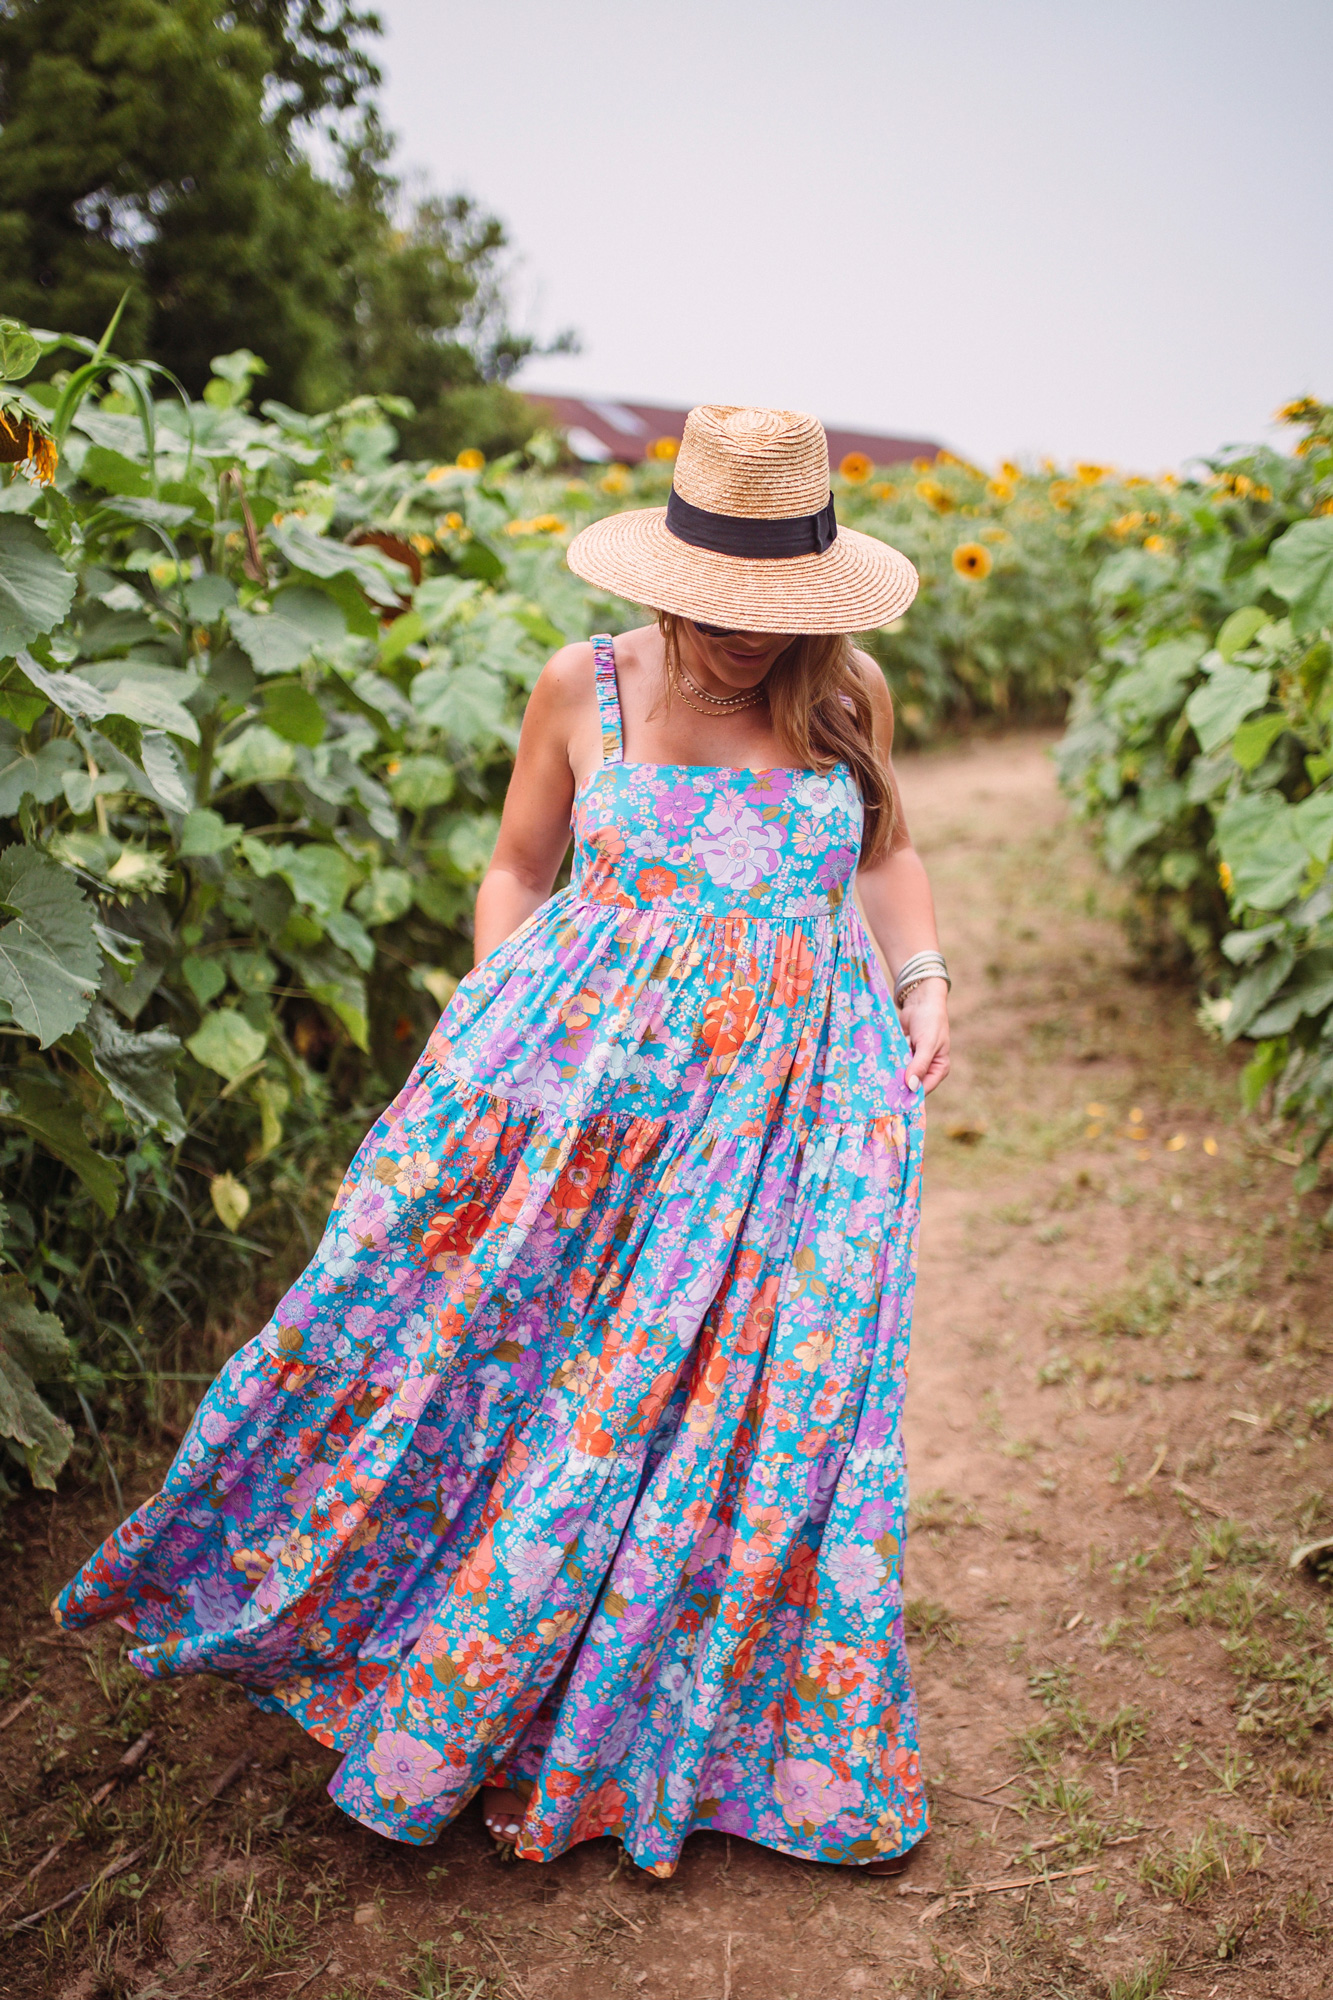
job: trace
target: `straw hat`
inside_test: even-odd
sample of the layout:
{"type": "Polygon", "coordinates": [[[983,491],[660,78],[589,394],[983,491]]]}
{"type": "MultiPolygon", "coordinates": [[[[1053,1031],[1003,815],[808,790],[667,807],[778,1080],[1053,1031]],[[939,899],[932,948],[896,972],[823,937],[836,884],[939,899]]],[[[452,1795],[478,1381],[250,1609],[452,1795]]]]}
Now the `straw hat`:
{"type": "Polygon", "coordinates": [[[570,570],[590,583],[641,605],[736,630],[793,633],[858,632],[882,627],[906,611],[918,588],[917,571],[904,555],[875,538],[836,525],[824,429],[812,415],[784,410],[708,405],[695,408],[687,418],[668,507],[624,511],[591,524],[573,540],[566,555],[570,570]]]}

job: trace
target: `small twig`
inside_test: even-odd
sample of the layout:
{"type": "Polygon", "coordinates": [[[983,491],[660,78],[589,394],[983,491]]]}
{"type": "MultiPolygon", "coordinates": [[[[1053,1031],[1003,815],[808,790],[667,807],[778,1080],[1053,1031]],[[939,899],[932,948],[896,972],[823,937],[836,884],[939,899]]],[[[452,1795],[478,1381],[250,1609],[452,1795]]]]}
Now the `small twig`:
{"type": "Polygon", "coordinates": [[[614,1915],[637,1934],[642,1935],[644,1928],[642,1924],[630,1918],[622,1911],[603,1893],[599,1892],[600,1898],[614,1915]]]}
{"type": "Polygon", "coordinates": [[[289,2000],[296,2000],[296,1996],[302,1992],[318,1977],[323,1973],[332,1962],[334,1954],[331,1952],[322,1963],[314,1968],[299,1985],[292,1989],[289,2000]]]}
{"type": "Polygon", "coordinates": [[[39,1690],[38,1686],[34,1686],[27,1695],[11,1707],[0,1720],[0,1732],[5,1730],[36,1700],[39,1690]]]}
{"type": "MultiPolygon", "coordinates": [[[[1075,1868],[1051,1873],[1047,1871],[1026,1877],[968,1885],[945,1895],[941,1900],[951,1908],[957,1902],[969,1900],[975,1896],[1019,1890],[1097,1872],[1100,1864],[1095,1862],[1075,1868]]],[[[935,1887],[928,1888],[905,1884],[898,1887],[897,1895],[939,1896],[939,1890],[935,1887]]]]}
{"type": "Polygon", "coordinates": [[[82,1883],[53,1903],[12,1922],[8,1927],[11,1933],[29,1926],[65,1907],[72,1902],[84,1900],[106,1881],[128,1869],[149,1851],[146,1843],[108,1864],[99,1874],[86,1883],[82,1883]]]}
{"type": "Polygon", "coordinates": [[[726,1935],[724,1977],[722,2000],[731,2000],[732,1976],[732,1958],[733,1934],[729,1931],[726,1935]]]}
{"type": "Polygon", "coordinates": [[[1227,1518],[1227,1511],[1201,1496],[1179,1481],[1173,1483],[1171,1491],[1215,1518],[1222,1519],[1227,1518]]]}
{"type": "Polygon", "coordinates": [[[218,1798],[230,1785],[254,1760],[253,1753],[244,1753],[225,1768],[202,1799],[198,1803],[196,1810],[201,1812],[218,1798]]]}
{"type": "MultiPolygon", "coordinates": [[[[91,1796],[88,1802],[90,1807],[101,1806],[123,1778],[132,1773],[143,1760],[153,1740],[154,1732],[150,1728],[123,1754],[111,1776],[91,1796]]],[[[22,1881],[0,1905],[0,1915],[9,1909],[45,1869],[77,1835],[70,1833],[55,1841],[22,1881]]]]}
{"type": "MultiPolygon", "coordinates": [[[[961,1791],[933,1780],[929,1789],[954,1797],[985,1805],[992,1804],[994,1794],[977,1794],[961,1791]]],[[[997,1803],[998,1810],[1007,1810],[1021,1817],[1026,1817],[1024,1810],[1000,1799],[997,1803]]]]}

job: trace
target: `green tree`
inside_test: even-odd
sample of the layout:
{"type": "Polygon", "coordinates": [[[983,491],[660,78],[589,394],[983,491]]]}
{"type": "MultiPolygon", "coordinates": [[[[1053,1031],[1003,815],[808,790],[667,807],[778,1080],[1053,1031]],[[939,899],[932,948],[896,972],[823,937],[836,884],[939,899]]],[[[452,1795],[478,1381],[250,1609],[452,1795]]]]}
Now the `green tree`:
{"type": "Polygon", "coordinates": [[[464,199],[419,201],[406,215],[371,96],[379,75],[364,46],[380,24],[344,0],[241,0],[224,13],[200,0],[0,0],[0,311],[42,325],[96,336],[127,289],[130,295],[116,345],[166,363],[197,393],[216,354],[248,346],[265,357],[267,392],[302,409],[319,408],[362,389],[405,392],[418,406],[413,448],[439,451],[466,441],[499,450],[532,429],[526,405],[502,384],[533,344],[507,329],[499,280],[504,237],[500,224],[464,199]],[[304,148],[320,130],[338,162],[331,177],[317,173],[304,148]]]}

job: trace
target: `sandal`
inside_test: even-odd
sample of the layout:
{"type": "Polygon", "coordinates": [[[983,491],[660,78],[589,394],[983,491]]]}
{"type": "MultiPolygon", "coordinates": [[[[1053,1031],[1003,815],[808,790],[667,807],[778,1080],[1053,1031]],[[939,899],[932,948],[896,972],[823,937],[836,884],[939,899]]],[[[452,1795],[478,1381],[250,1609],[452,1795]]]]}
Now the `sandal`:
{"type": "Polygon", "coordinates": [[[513,1849],[519,1836],[526,1807],[525,1802],[514,1793],[501,1788],[485,1787],[482,1793],[482,1814],[485,1828],[500,1847],[513,1849]]]}

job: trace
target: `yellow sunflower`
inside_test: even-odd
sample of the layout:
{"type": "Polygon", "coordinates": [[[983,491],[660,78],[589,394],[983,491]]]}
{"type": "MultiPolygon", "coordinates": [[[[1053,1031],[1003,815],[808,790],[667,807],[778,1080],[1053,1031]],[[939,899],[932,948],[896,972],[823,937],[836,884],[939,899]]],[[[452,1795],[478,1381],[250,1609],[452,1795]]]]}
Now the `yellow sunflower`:
{"type": "Polygon", "coordinates": [[[1054,506],[1060,509],[1069,508],[1077,491],[1076,483],[1065,479],[1054,479],[1048,490],[1049,498],[1054,506]]]}
{"type": "Polygon", "coordinates": [[[1014,461],[1003,461],[999,469],[1001,478],[1011,484],[1018,482],[1022,475],[1020,467],[1014,461]]]}
{"type": "Polygon", "coordinates": [[[877,500],[884,502],[890,501],[896,498],[898,494],[898,488],[890,482],[883,481],[873,484],[869,489],[870,495],[877,500]]]}
{"type": "Polygon", "coordinates": [[[552,513],[545,513],[534,518],[530,526],[535,530],[544,533],[561,533],[565,531],[567,524],[561,517],[552,513]]]}
{"type": "Polygon", "coordinates": [[[678,440],[671,436],[664,436],[659,438],[650,446],[647,454],[650,458],[663,461],[671,461],[678,455],[679,445],[678,440]]]}
{"type": "Polygon", "coordinates": [[[1155,554],[1163,554],[1168,552],[1168,544],[1164,537],[1158,534],[1152,534],[1145,538],[1143,545],[1144,549],[1155,554]]]}
{"type": "Polygon", "coordinates": [[[990,574],[993,564],[993,558],[989,549],[979,542],[960,543],[953,551],[952,560],[953,568],[960,576],[975,580],[983,580],[990,574]]]}
{"type": "Polygon", "coordinates": [[[449,476],[456,469],[451,466],[439,464],[431,467],[425,476],[427,484],[437,484],[449,476]]]}
{"type": "Polygon", "coordinates": [[[51,484],[54,480],[58,458],[58,451],[55,441],[39,422],[34,422],[17,406],[0,407],[0,463],[15,464],[30,482],[39,486],[51,484]]]}
{"type": "Polygon", "coordinates": [[[485,453],[474,447],[467,447],[459,452],[456,459],[457,468],[466,471],[477,471],[482,469],[486,464],[485,453]]]}
{"type": "Polygon", "coordinates": [[[1007,479],[987,481],[987,492],[989,497],[1002,504],[1008,503],[1014,498],[1015,490],[1014,485],[1007,479]]]}
{"type": "Polygon", "coordinates": [[[952,510],[954,503],[952,497],[946,488],[937,480],[923,478],[917,481],[914,489],[918,497],[939,512],[944,513],[952,510]]]}
{"type": "Polygon", "coordinates": [[[872,460],[864,453],[854,451],[845,455],[839,463],[839,473],[848,484],[855,485],[864,484],[871,476],[874,469],[872,460]]]}
{"type": "Polygon", "coordinates": [[[1286,423],[1301,423],[1317,418],[1320,413],[1321,406],[1316,399],[1307,396],[1295,400],[1280,408],[1275,414],[1277,420],[1286,423]]]}
{"type": "Polygon", "coordinates": [[[1075,468],[1076,475],[1080,483],[1087,485],[1095,485],[1110,475],[1113,469],[1090,462],[1077,462],[1075,468]]]}

